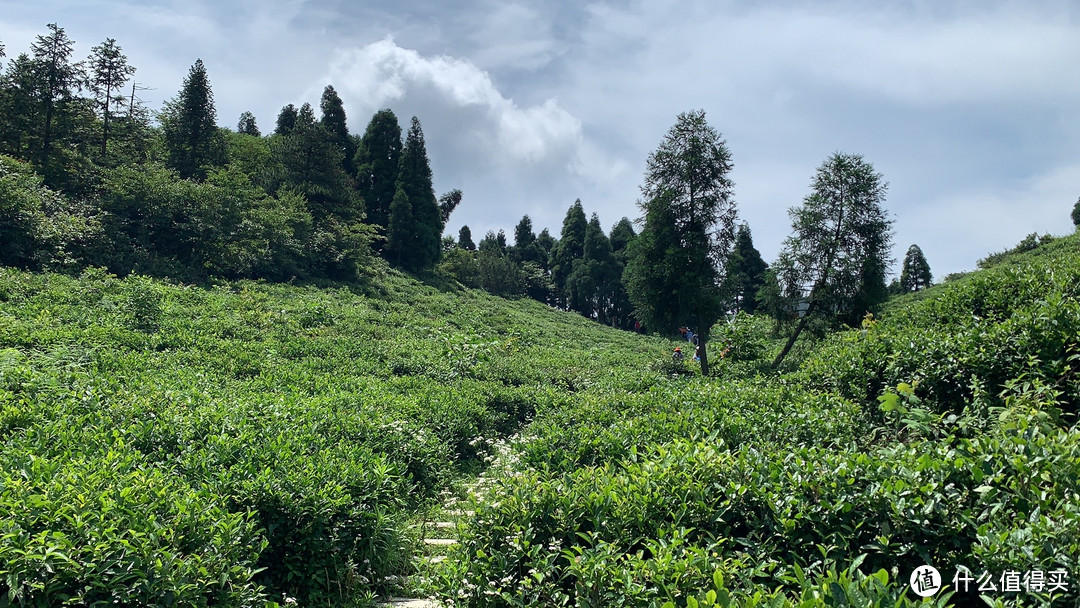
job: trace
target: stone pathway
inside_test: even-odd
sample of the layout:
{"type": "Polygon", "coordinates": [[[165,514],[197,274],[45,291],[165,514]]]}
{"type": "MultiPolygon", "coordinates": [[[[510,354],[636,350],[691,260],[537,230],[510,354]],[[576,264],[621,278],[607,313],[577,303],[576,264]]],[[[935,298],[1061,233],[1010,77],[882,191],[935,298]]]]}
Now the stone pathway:
{"type": "MultiPolygon", "coordinates": [[[[420,532],[424,548],[424,560],[431,564],[435,564],[445,560],[447,556],[445,552],[451,547],[457,544],[456,536],[458,523],[447,521],[425,522],[420,523],[420,532]]],[[[377,604],[377,606],[389,608],[442,608],[442,604],[436,600],[415,598],[394,597],[377,604]]]]}
{"type": "MultiPolygon", "coordinates": [[[[423,559],[429,564],[436,564],[445,560],[447,551],[457,543],[458,520],[474,516],[473,510],[461,509],[460,500],[447,492],[441,511],[441,521],[425,521],[419,524],[419,531],[424,547],[423,559]]],[[[508,470],[509,442],[501,442],[495,448],[495,454],[492,464],[486,473],[480,474],[466,489],[466,493],[472,501],[480,494],[484,493],[495,483],[494,474],[508,470]]],[[[443,608],[443,604],[433,599],[393,597],[376,604],[388,608],[443,608]]]]}

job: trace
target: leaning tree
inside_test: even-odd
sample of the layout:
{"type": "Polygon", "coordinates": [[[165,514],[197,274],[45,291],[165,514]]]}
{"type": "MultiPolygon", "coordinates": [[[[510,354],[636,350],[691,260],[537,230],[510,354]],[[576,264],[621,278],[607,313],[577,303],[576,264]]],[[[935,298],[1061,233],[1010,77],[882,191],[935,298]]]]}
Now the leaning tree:
{"type": "Polygon", "coordinates": [[[772,364],[774,368],[780,365],[811,318],[816,315],[830,315],[838,319],[849,321],[873,308],[888,296],[883,280],[889,263],[892,221],[882,207],[887,187],[881,175],[860,155],[833,153],[817,170],[812,182],[812,191],[800,206],[789,209],[793,232],[785,241],[780,255],[774,266],[777,278],[786,298],[802,305],[803,315],[784,347],[772,364]]]}

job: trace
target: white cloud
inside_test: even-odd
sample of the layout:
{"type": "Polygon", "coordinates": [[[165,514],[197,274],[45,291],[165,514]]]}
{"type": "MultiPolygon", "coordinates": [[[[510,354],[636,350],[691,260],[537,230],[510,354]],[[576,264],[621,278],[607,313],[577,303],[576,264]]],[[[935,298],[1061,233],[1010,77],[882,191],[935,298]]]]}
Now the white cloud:
{"type": "Polygon", "coordinates": [[[917,243],[925,252],[938,280],[947,273],[974,269],[975,261],[993,252],[1009,249],[1030,233],[1066,234],[1072,231],[1069,215],[1076,198],[1080,181],[1080,162],[1059,166],[1018,181],[1011,186],[969,190],[943,195],[922,205],[909,207],[897,227],[897,250],[902,253],[912,243],[917,243]]]}
{"type": "Polygon", "coordinates": [[[332,84],[362,115],[413,97],[412,104],[442,106],[435,112],[456,114],[460,127],[468,127],[469,133],[458,141],[472,141],[472,152],[485,154],[495,159],[508,156],[515,161],[534,164],[556,161],[566,169],[576,166],[576,150],[581,141],[581,122],[560,106],[556,99],[549,99],[541,104],[523,107],[501,94],[489,75],[469,61],[445,56],[426,57],[414,50],[400,47],[390,37],[359,48],[338,51],[322,82],[332,84]]]}
{"type": "Polygon", "coordinates": [[[519,3],[488,1],[468,25],[468,37],[476,50],[469,55],[480,66],[490,69],[507,68],[511,69],[534,70],[545,66],[558,54],[556,41],[552,33],[551,19],[537,9],[519,3]]]}

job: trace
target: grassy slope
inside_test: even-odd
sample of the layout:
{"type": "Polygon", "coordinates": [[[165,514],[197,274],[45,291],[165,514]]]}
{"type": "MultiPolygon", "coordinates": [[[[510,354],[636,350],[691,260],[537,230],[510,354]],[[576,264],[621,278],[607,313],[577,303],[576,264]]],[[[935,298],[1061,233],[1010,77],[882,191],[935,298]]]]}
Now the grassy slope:
{"type": "Polygon", "coordinates": [[[473,291],[443,292],[389,272],[354,290],[237,283],[206,289],[89,274],[79,278],[0,271],[0,599],[49,603],[258,605],[284,595],[314,606],[348,601],[385,588],[385,577],[407,572],[413,547],[402,524],[464,473],[479,468],[492,443],[533,419],[520,444],[518,469],[478,511],[456,559],[447,561],[440,590],[468,605],[682,605],[708,591],[754,606],[754,596],[834,601],[840,592],[858,605],[893,605],[903,587],[895,582],[917,563],[1074,569],[1080,549],[1077,485],[1080,444],[1070,416],[1077,404],[1076,346],[1080,257],[1074,236],[1002,266],[896,303],[870,331],[836,335],[812,351],[799,371],[777,377],[754,377],[768,351],[764,322],[726,328],[746,361],[718,361],[719,379],[670,378],[668,342],[614,331],[530,301],[508,302],[473,291]],[[878,409],[881,394],[895,394],[892,412],[878,409]],[[895,387],[918,380],[913,392],[895,387]],[[861,572],[849,568],[864,553],[861,572]]]}
{"type": "MultiPolygon", "coordinates": [[[[812,350],[798,370],[778,376],[750,377],[759,366],[723,363],[720,378],[661,384],[632,398],[572,405],[538,415],[521,447],[524,466],[477,508],[476,520],[441,580],[447,595],[471,606],[556,605],[622,606],[703,605],[898,606],[913,602],[906,578],[919,564],[935,564],[949,583],[957,565],[994,573],[1065,570],[1072,579],[1067,593],[988,594],[988,599],[1011,605],[1075,606],[1080,528],[1080,433],[1075,426],[1080,390],[1080,238],[1073,235],[991,269],[895,302],[880,322],[828,338],[812,350]]],[[[961,606],[985,605],[974,592],[938,599],[961,606]]]]}
{"type": "Polygon", "coordinates": [[[256,605],[266,598],[296,597],[310,602],[337,601],[381,588],[381,579],[408,570],[411,551],[402,523],[465,471],[480,467],[486,448],[540,411],[598,393],[635,393],[663,378],[648,367],[667,353],[667,342],[608,329],[530,301],[510,302],[473,291],[445,293],[390,272],[357,290],[237,283],[207,289],[89,273],[80,278],[0,271],[0,598],[53,602],[65,599],[139,604],[181,602],[256,605]]]}

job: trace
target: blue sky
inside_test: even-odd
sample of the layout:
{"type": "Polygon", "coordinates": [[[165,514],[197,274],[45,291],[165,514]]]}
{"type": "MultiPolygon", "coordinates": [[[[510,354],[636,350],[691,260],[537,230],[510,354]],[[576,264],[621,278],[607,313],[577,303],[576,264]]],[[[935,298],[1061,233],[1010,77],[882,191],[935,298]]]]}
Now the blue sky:
{"type": "Polygon", "coordinates": [[[46,0],[32,3],[0,0],[0,37],[10,57],[25,50],[50,21],[65,28],[81,57],[108,36],[116,39],[136,68],[142,97],[153,110],[176,94],[191,63],[202,57],[208,69],[221,125],[233,127],[242,111],[252,110],[264,132],[272,130],[277,113],[286,103],[317,103],[324,85],[333,84],[345,102],[351,131],[361,133],[375,110],[390,106],[404,126],[415,113],[424,127],[438,192],[461,187],[464,201],[447,226],[451,234],[465,222],[479,238],[486,230],[511,229],[526,212],[536,226],[558,231],[567,209],[577,197],[609,227],[623,215],[634,219],[645,160],[681,111],[702,108],[733,151],[736,202],[766,260],[773,260],[791,227],[785,211],[805,197],[814,169],[833,151],[863,154],[890,183],[886,205],[896,220],[894,255],[899,260],[910,243],[921,245],[936,276],[974,268],[976,259],[1014,244],[1030,232],[1062,234],[1072,230],[1069,213],[1080,194],[1080,3],[1073,1],[865,1],[561,2],[351,2],[344,0],[186,0],[182,1],[46,0]]]}

